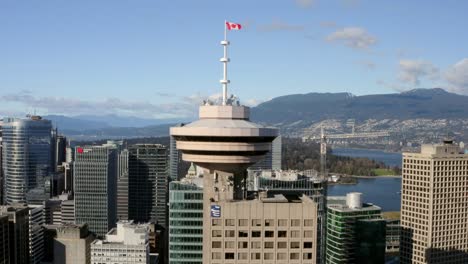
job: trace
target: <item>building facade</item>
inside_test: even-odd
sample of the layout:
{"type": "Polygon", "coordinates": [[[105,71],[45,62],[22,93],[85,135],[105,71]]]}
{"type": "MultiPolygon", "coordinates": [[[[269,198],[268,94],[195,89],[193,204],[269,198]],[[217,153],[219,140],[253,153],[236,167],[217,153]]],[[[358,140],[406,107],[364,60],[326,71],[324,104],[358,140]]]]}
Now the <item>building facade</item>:
{"type": "Polygon", "coordinates": [[[273,140],[271,147],[271,149],[265,156],[265,158],[258,162],[248,168],[248,170],[281,170],[282,166],[282,140],[280,135],[273,140]]]}
{"type": "Polygon", "coordinates": [[[315,170],[298,171],[288,170],[290,171],[270,170],[259,170],[257,171],[249,171],[248,188],[249,191],[267,191],[271,194],[283,194],[287,195],[292,194],[299,195],[303,194],[307,196],[317,203],[318,208],[317,217],[317,233],[318,241],[315,245],[319,254],[318,259],[321,255],[321,252],[325,253],[325,242],[326,212],[326,181],[315,170]]]}
{"type": "Polygon", "coordinates": [[[174,181],[169,184],[169,264],[187,264],[185,263],[199,264],[203,263],[203,200],[203,191],[202,184],[184,178],[183,181],[174,181]]]}
{"type": "Polygon", "coordinates": [[[56,236],[53,241],[54,255],[54,264],[91,264],[91,244],[95,237],[91,234],[89,232],[86,224],[82,225],[66,224],[65,225],[61,225],[56,228],[57,232],[56,236]]]}
{"type": "Polygon", "coordinates": [[[366,263],[383,264],[385,260],[385,222],[381,217],[381,208],[376,205],[361,203],[361,193],[350,193],[345,197],[329,197],[327,207],[327,215],[326,256],[325,263],[330,264],[346,263],[355,264],[366,263]],[[367,228],[382,232],[379,234],[374,232],[374,236],[367,235],[363,231],[367,228]],[[380,238],[380,240],[365,241],[371,238],[380,238]],[[363,256],[367,256],[366,261],[361,260],[363,256]],[[375,223],[376,220],[380,222],[375,223]]]}
{"type": "Polygon", "coordinates": [[[150,264],[150,255],[148,238],[149,228],[148,224],[135,224],[131,221],[121,221],[117,223],[117,227],[112,229],[106,236],[107,237],[103,240],[96,239],[91,245],[91,264],[150,264]]]}
{"type": "Polygon", "coordinates": [[[468,156],[459,147],[448,139],[443,144],[431,145],[422,145],[420,153],[403,153],[402,179],[400,260],[402,264],[411,263],[468,263],[468,200],[466,196],[468,187],[468,156]]]}
{"type": "Polygon", "coordinates": [[[128,148],[128,200],[128,219],[138,222],[144,222],[155,221],[163,227],[167,227],[167,202],[168,180],[168,155],[166,146],[158,144],[136,144],[128,148]]]}
{"type": "Polygon", "coordinates": [[[16,264],[30,264],[29,239],[29,209],[25,206],[17,204],[14,204],[9,206],[0,206],[0,215],[7,215],[9,223],[8,227],[9,247],[9,263],[16,264]]]}
{"type": "Polygon", "coordinates": [[[29,246],[30,264],[39,264],[44,258],[44,236],[45,214],[45,209],[44,205],[31,205],[28,207],[29,211],[29,246]]]}
{"type": "MultiPolygon", "coordinates": [[[[173,180],[177,180],[180,178],[179,175],[179,168],[180,154],[177,148],[176,147],[176,141],[173,136],[170,136],[169,153],[169,175],[172,181],[173,180]]],[[[177,125],[180,126],[182,125],[177,125]]]]}
{"type": "Polygon", "coordinates": [[[10,255],[9,232],[9,224],[8,215],[4,214],[0,214],[0,263],[9,263],[10,259],[10,255]]]}
{"type": "Polygon", "coordinates": [[[32,116],[26,119],[6,118],[3,125],[3,141],[2,145],[3,157],[4,185],[5,200],[6,204],[21,203],[26,203],[26,193],[44,183],[44,178],[49,176],[52,171],[52,125],[49,120],[45,120],[38,116],[32,116]]]}
{"type": "Polygon", "coordinates": [[[128,169],[129,163],[129,152],[125,149],[119,153],[118,161],[117,190],[117,220],[128,220],[129,202],[128,203],[129,195],[129,167],[128,169]]]}
{"type": "Polygon", "coordinates": [[[116,213],[117,157],[117,150],[115,146],[107,145],[101,146],[88,146],[75,148],[74,174],[75,200],[75,221],[78,225],[87,223],[90,231],[98,236],[104,236],[116,224],[116,213]]]}

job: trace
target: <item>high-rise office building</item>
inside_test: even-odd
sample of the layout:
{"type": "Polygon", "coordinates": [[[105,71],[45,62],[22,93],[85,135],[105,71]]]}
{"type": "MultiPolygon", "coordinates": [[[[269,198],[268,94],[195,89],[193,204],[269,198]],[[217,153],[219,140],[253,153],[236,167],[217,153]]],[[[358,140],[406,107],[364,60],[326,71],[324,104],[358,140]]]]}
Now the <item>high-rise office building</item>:
{"type": "Polygon", "coordinates": [[[9,243],[9,263],[14,264],[30,264],[29,239],[29,209],[25,206],[18,204],[13,204],[9,206],[0,206],[0,215],[7,215],[9,223],[8,229],[9,243]]]}
{"type": "Polygon", "coordinates": [[[54,161],[54,167],[61,166],[63,162],[66,162],[66,154],[67,142],[67,138],[63,135],[59,135],[57,134],[55,138],[54,161]]]}
{"type": "Polygon", "coordinates": [[[10,259],[9,253],[10,249],[9,240],[9,224],[8,215],[4,214],[0,214],[0,263],[9,263],[10,259]]]}
{"type": "Polygon", "coordinates": [[[129,171],[128,164],[129,166],[129,153],[127,149],[120,151],[118,158],[117,181],[117,220],[128,220],[129,202],[128,203],[129,193],[129,179],[128,175],[129,171]]]}
{"type": "Polygon", "coordinates": [[[29,208],[29,246],[30,264],[40,264],[44,257],[44,235],[45,213],[45,207],[42,205],[29,205],[28,210],[29,208]]]}
{"type": "Polygon", "coordinates": [[[88,228],[86,224],[81,225],[67,224],[56,227],[56,237],[54,238],[53,245],[54,259],[53,263],[56,264],[91,264],[91,244],[94,240],[94,236],[88,232],[88,228]]]}
{"type": "Polygon", "coordinates": [[[468,154],[463,153],[457,145],[447,139],[443,144],[431,145],[422,145],[420,153],[403,153],[402,182],[400,260],[402,264],[413,263],[417,264],[422,263],[468,263],[468,201],[467,197],[468,179],[468,154]]]}
{"type": "Polygon", "coordinates": [[[303,194],[307,196],[317,203],[318,208],[317,215],[317,236],[318,240],[316,244],[314,244],[319,255],[317,257],[319,258],[320,254],[325,254],[325,244],[324,240],[326,229],[326,210],[325,206],[326,192],[326,179],[320,176],[318,172],[314,170],[297,171],[293,170],[260,170],[256,171],[249,171],[248,182],[248,190],[257,192],[260,191],[266,191],[270,194],[281,194],[288,195],[292,194],[299,195],[303,194]]]}
{"type": "MultiPolygon", "coordinates": [[[[176,141],[173,136],[170,136],[169,151],[169,176],[171,180],[177,180],[181,177],[179,174],[179,170],[180,154],[176,146],[176,141]]],[[[177,124],[178,127],[182,126],[182,124],[177,124]]]]}
{"type": "Polygon", "coordinates": [[[369,263],[375,264],[384,263],[385,259],[385,220],[381,218],[381,208],[371,204],[361,203],[361,193],[348,193],[346,197],[328,197],[327,212],[326,258],[325,263],[329,264],[348,263],[352,264],[369,263]],[[374,232],[368,233],[369,229],[374,232]]]}
{"type": "Polygon", "coordinates": [[[75,220],[77,224],[82,224],[87,223],[90,231],[94,233],[98,236],[104,236],[116,224],[116,202],[117,168],[117,149],[115,145],[109,144],[101,146],[75,147],[74,176],[75,220]]]}
{"type": "Polygon", "coordinates": [[[169,185],[169,264],[182,264],[186,263],[199,264],[203,264],[203,178],[197,177],[193,163],[189,170],[189,175],[179,181],[172,181],[169,185]]]}
{"type": "Polygon", "coordinates": [[[95,240],[91,245],[91,264],[125,264],[129,263],[138,264],[149,264],[150,255],[148,238],[149,228],[148,224],[135,224],[131,221],[119,221],[116,228],[109,231],[104,240],[95,240]]]}
{"type": "Polygon", "coordinates": [[[155,221],[163,227],[167,227],[167,199],[168,177],[168,162],[167,147],[157,144],[139,144],[128,147],[128,219],[138,222],[144,222],[155,221]]]}
{"type": "Polygon", "coordinates": [[[32,116],[26,119],[5,118],[3,126],[3,160],[5,200],[7,204],[26,202],[26,195],[28,191],[35,188],[44,183],[44,179],[50,175],[51,171],[51,152],[51,137],[52,125],[50,121],[37,116],[32,116]]]}

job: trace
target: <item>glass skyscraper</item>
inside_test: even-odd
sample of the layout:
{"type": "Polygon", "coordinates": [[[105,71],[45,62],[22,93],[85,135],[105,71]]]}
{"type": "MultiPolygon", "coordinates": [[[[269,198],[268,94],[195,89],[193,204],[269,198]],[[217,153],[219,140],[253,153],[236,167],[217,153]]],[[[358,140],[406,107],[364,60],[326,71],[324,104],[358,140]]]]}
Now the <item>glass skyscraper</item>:
{"type": "Polygon", "coordinates": [[[385,257],[385,220],[381,218],[381,208],[372,204],[361,203],[361,193],[350,193],[345,197],[328,197],[327,206],[326,261],[327,264],[356,263],[384,263],[385,257]]]}
{"type": "Polygon", "coordinates": [[[199,186],[190,182],[180,182],[176,181],[169,184],[169,261],[170,264],[202,264],[203,258],[203,252],[202,248],[203,244],[203,189],[199,186]]]}
{"type": "Polygon", "coordinates": [[[167,227],[167,203],[168,169],[168,156],[166,147],[159,144],[136,144],[128,148],[128,219],[137,222],[142,222],[155,221],[163,227],[167,227]]]}
{"type": "Polygon", "coordinates": [[[8,118],[4,119],[3,130],[3,166],[5,182],[4,181],[5,201],[7,204],[18,203],[26,203],[26,195],[28,191],[35,188],[44,183],[44,179],[50,175],[52,161],[51,157],[52,151],[51,145],[52,129],[52,125],[50,121],[37,116],[31,116],[26,119],[8,118]]]}

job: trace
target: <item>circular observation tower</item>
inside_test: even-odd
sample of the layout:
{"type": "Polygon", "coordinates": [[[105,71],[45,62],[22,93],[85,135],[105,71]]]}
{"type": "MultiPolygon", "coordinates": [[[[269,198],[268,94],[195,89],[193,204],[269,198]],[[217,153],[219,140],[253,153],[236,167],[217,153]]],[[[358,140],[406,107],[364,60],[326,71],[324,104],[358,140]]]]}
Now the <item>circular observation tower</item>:
{"type": "Polygon", "coordinates": [[[181,127],[171,127],[170,134],[175,138],[177,149],[182,152],[182,159],[194,163],[198,166],[211,170],[233,173],[244,170],[251,165],[263,159],[265,154],[271,150],[271,143],[278,135],[278,130],[275,128],[265,127],[249,121],[250,110],[247,106],[221,105],[206,105],[200,106],[199,113],[199,120],[181,127]]]}

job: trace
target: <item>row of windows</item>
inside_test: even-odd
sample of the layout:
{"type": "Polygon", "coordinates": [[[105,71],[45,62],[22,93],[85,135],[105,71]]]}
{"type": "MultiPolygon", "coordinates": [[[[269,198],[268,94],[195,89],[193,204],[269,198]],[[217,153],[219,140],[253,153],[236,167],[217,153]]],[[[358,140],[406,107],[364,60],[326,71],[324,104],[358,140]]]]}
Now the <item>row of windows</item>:
{"type": "MultiPolygon", "coordinates": [[[[265,227],[275,226],[276,221],[273,219],[265,219],[264,221],[260,219],[252,219],[251,221],[251,225],[254,226],[262,226],[263,223],[265,227]]],[[[294,219],[290,220],[290,226],[297,227],[297,226],[301,226],[301,220],[299,219],[294,219]]],[[[246,219],[239,219],[237,222],[238,222],[238,226],[248,226],[250,220],[246,219]]],[[[234,226],[236,225],[236,220],[234,219],[225,219],[225,226],[234,226]]],[[[277,225],[280,226],[288,226],[288,220],[286,219],[280,219],[278,220],[277,221],[277,225]]],[[[221,219],[212,219],[212,226],[222,226],[223,223],[221,219]]],[[[303,225],[306,226],[313,226],[313,220],[311,219],[306,219],[304,220],[303,221],[303,225]]]]}
{"type": "MultiPolygon", "coordinates": [[[[236,241],[224,241],[224,248],[227,249],[232,248],[236,248],[236,241]]],[[[239,241],[237,244],[237,248],[241,249],[245,249],[249,248],[249,243],[250,242],[244,241],[239,241]]],[[[275,242],[271,241],[263,242],[263,248],[268,249],[275,249],[275,242]]],[[[250,248],[257,249],[262,248],[262,241],[253,241],[250,243],[251,247],[250,248]]],[[[294,241],[296,242],[290,242],[290,249],[301,249],[301,242],[294,241]]],[[[277,249],[284,249],[288,248],[288,243],[284,241],[279,241],[281,242],[277,242],[277,249]]],[[[223,248],[223,241],[212,241],[212,248],[223,248]]],[[[303,242],[303,249],[309,249],[313,248],[313,242],[303,242]]]]}
{"type": "MultiPolygon", "coordinates": [[[[263,260],[274,260],[276,255],[276,260],[285,260],[289,259],[294,260],[299,260],[302,253],[295,252],[287,254],[288,253],[272,253],[270,252],[266,253],[262,253],[258,252],[256,253],[250,253],[250,260],[261,260],[263,255],[263,260]]],[[[218,259],[235,260],[235,253],[229,252],[222,253],[220,252],[212,252],[212,259],[216,260],[218,259]]],[[[239,260],[248,260],[249,254],[246,252],[241,252],[237,254],[239,260]]],[[[303,253],[302,256],[303,259],[308,260],[312,259],[312,253],[310,252],[308,253],[303,253]]]]}
{"type": "MultiPolygon", "coordinates": [[[[275,232],[277,232],[277,237],[280,238],[284,238],[288,237],[288,231],[282,230],[278,230],[280,231],[264,231],[264,235],[263,237],[270,238],[276,237],[275,236],[275,232]]],[[[294,238],[298,238],[301,237],[301,231],[295,230],[291,231],[289,231],[290,233],[290,237],[294,238]]],[[[236,234],[235,230],[225,230],[225,237],[236,237],[235,235],[236,234]]],[[[251,231],[251,237],[256,238],[262,237],[262,233],[262,231],[251,231]]],[[[222,230],[212,230],[212,237],[222,237],[222,230]]],[[[249,237],[249,231],[238,231],[238,237],[249,237]]],[[[313,237],[313,231],[303,231],[303,236],[307,238],[313,237]]]]}

